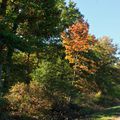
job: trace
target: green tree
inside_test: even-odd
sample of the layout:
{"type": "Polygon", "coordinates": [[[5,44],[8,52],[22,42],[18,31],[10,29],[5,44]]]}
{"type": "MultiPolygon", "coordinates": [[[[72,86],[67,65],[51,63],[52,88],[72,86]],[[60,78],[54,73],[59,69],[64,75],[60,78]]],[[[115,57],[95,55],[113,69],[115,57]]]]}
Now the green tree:
{"type": "Polygon", "coordinates": [[[113,80],[113,76],[116,76],[116,74],[113,75],[115,68],[114,69],[114,64],[117,62],[118,58],[116,56],[117,47],[113,44],[111,39],[109,37],[105,36],[101,38],[100,38],[94,48],[93,48],[96,53],[97,57],[98,55],[99,61],[97,63],[97,70],[95,76],[95,80],[98,86],[98,87],[103,94],[106,94],[110,92],[110,88],[112,92],[112,87],[114,86],[113,83],[115,82],[113,82],[115,78],[113,80]]]}
{"type": "Polygon", "coordinates": [[[31,75],[34,81],[35,80],[36,80],[40,82],[44,87],[43,87],[47,93],[49,95],[47,96],[52,96],[51,98],[59,100],[62,98],[69,98],[75,96],[76,96],[77,92],[75,93],[76,90],[75,89],[72,83],[73,81],[73,71],[72,69],[67,62],[59,58],[58,58],[56,62],[54,62],[42,61],[42,62],[36,70],[35,69],[31,75]]]}
{"type": "MultiPolygon", "coordinates": [[[[1,39],[0,46],[5,46],[7,54],[5,59],[6,63],[7,73],[6,71],[7,77],[5,78],[9,79],[10,70],[10,66],[12,62],[12,57],[15,49],[30,53],[36,49],[40,44],[37,42],[49,37],[50,35],[54,33],[55,29],[54,29],[58,23],[59,17],[59,12],[56,6],[57,1],[46,1],[36,2],[31,0],[31,1],[14,1],[4,0],[2,1],[1,2],[1,14],[2,18],[1,23],[1,30],[2,30],[0,34],[1,39]],[[5,28],[7,29],[2,29],[2,27],[5,28]],[[54,21],[52,20],[53,18],[54,20],[54,21]],[[39,40],[38,38],[39,36],[39,40]]],[[[0,76],[2,76],[2,61],[0,67],[1,69],[0,76]]],[[[3,50],[0,51],[4,52],[3,50]]]]}

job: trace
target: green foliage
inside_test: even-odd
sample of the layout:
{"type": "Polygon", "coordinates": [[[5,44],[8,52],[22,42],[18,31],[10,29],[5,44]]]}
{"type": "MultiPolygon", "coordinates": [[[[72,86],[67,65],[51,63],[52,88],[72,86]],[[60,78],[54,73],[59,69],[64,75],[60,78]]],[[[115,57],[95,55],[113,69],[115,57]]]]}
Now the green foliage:
{"type": "Polygon", "coordinates": [[[115,56],[117,51],[117,46],[113,44],[111,39],[109,37],[105,36],[103,36],[103,37],[99,39],[97,43],[94,47],[95,48],[93,48],[96,53],[98,56],[100,60],[100,64],[101,66],[104,65],[109,65],[115,63],[117,61],[117,57],[115,56]]]}
{"type": "Polygon", "coordinates": [[[74,23],[79,20],[82,20],[83,18],[83,16],[80,12],[76,7],[76,3],[72,2],[74,1],[69,1],[68,5],[67,7],[64,1],[64,0],[61,1],[63,2],[59,1],[58,4],[58,8],[61,12],[60,18],[61,18],[60,22],[61,20],[59,28],[63,31],[66,27],[67,28],[74,23]]]}
{"type": "Polygon", "coordinates": [[[117,47],[113,44],[111,39],[108,37],[104,36],[104,37],[98,40],[98,41],[93,48],[93,50],[98,58],[98,61],[96,61],[97,66],[97,70],[93,77],[93,78],[95,81],[98,87],[98,88],[102,93],[107,95],[107,94],[111,95],[115,94],[115,92],[114,88],[116,85],[118,79],[119,79],[118,77],[114,77],[115,75],[118,76],[117,73],[120,71],[116,68],[115,68],[114,64],[118,61],[118,58],[116,56],[117,47]]]}
{"type": "MultiPolygon", "coordinates": [[[[118,58],[116,56],[117,47],[113,44],[110,38],[105,36],[93,44],[91,40],[95,39],[95,37],[88,34],[86,40],[90,39],[89,43],[88,41],[89,46],[85,43],[82,49],[88,48],[88,50],[84,52],[85,51],[78,52],[79,56],[77,56],[79,60],[75,61],[76,67],[80,67],[82,69],[76,69],[74,72],[73,63],[69,65],[68,61],[65,61],[65,50],[62,46],[60,34],[64,31],[67,37],[66,41],[70,41],[70,45],[72,44],[70,36],[68,35],[69,31],[69,26],[72,25],[77,34],[74,37],[76,44],[71,47],[71,52],[73,52],[75,46],[82,48],[82,42],[79,41],[79,35],[84,38],[84,34],[88,33],[88,24],[86,24],[86,33],[80,25],[74,28],[74,23],[77,21],[81,22],[84,21],[83,15],[79,11],[76,7],[76,4],[70,0],[68,4],[65,3],[65,0],[19,0],[1,0],[0,3],[0,85],[0,89],[5,96],[0,97],[0,120],[12,119],[33,120],[33,119],[42,120],[59,120],[68,119],[72,120],[78,118],[81,116],[85,117],[93,112],[89,107],[103,106],[118,105],[120,98],[120,66],[118,62],[118,58]],[[86,107],[85,109],[78,106],[80,104],[86,107]],[[81,28],[81,32],[77,33],[79,28],[81,28]],[[79,44],[76,41],[78,38],[79,44]],[[78,81],[75,80],[78,78],[78,81]]],[[[72,59],[75,59],[74,55],[72,59]]]]}
{"type": "Polygon", "coordinates": [[[25,53],[24,51],[24,53],[17,50],[16,50],[13,55],[12,60],[13,58],[13,63],[11,67],[11,74],[10,72],[11,77],[9,81],[10,82],[10,86],[13,85],[18,82],[23,82],[29,84],[31,80],[30,74],[35,67],[36,69],[38,59],[37,58],[35,53],[33,54],[25,53]]]}
{"type": "Polygon", "coordinates": [[[73,72],[68,63],[65,61],[59,58],[58,59],[55,63],[54,63],[46,61],[42,61],[42,63],[38,65],[40,66],[34,71],[33,72],[31,75],[33,79],[39,81],[45,88],[49,93],[49,94],[53,95],[58,94],[58,95],[60,94],[62,95],[58,97],[64,96],[63,97],[75,96],[75,89],[73,85],[72,86],[73,76],[73,72]]]}
{"type": "MultiPolygon", "coordinates": [[[[50,43],[53,42],[54,44],[57,40],[57,44],[54,45],[60,44],[60,38],[59,36],[61,31],[63,31],[66,27],[66,20],[67,22],[67,27],[79,18],[81,18],[81,15],[79,11],[75,8],[75,5],[72,1],[69,6],[66,6],[64,0],[58,0],[60,1],[52,0],[47,1],[41,0],[40,2],[38,1],[34,1],[30,0],[30,1],[23,0],[19,1],[20,0],[14,1],[8,0],[5,0],[1,1],[0,28],[0,39],[1,37],[0,46],[0,50],[2,51],[0,54],[1,57],[0,62],[2,62],[2,64],[6,63],[6,70],[9,66],[9,70],[12,65],[13,59],[12,58],[15,50],[19,50],[23,52],[26,52],[30,54],[34,52],[36,52],[36,54],[38,54],[42,51],[44,51],[49,50],[49,46],[51,47],[50,43]],[[64,12],[62,11],[66,11],[67,13],[73,15],[68,17],[63,16],[64,12]],[[71,14],[74,13],[74,15],[71,14]],[[60,9],[63,8],[65,9],[60,9]],[[2,57],[5,56],[4,58],[2,57]]],[[[41,59],[39,57],[38,55],[38,59],[41,59]]],[[[8,81],[9,78],[5,80],[8,81]]],[[[52,50],[55,51],[55,50],[56,49],[52,50]]],[[[38,61],[39,64],[39,60],[38,61]]]]}
{"type": "Polygon", "coordinates": [[[7,99],[1,96],[0,97],[0,119],[2,120],[4,120],[8,119],[9,114],[8,111],[9,107],[9,103],[7,99]]]}

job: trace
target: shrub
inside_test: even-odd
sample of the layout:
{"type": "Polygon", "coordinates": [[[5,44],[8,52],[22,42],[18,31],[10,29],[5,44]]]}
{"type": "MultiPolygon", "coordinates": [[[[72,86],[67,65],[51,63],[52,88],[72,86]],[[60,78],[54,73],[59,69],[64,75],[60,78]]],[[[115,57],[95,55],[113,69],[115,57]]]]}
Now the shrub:
{"type": "Polygon", "coordinates": [[[11,111],[11,115],[16,116],[17,114],[20,118],[20,116],[25,116],[33,118],[38,119],[44,118],[46,113],[51,107],[51,103],[47,97],[45,95],[43,89],[42,91],[42,87],[38,82],[34,81],[30,81],[32,82],[28,85],[27,85],[23,83],[18,83],[13,86],[12,87],[10,90],[9,94],[5,97],[9,100],[10,104],[11,111]]]}

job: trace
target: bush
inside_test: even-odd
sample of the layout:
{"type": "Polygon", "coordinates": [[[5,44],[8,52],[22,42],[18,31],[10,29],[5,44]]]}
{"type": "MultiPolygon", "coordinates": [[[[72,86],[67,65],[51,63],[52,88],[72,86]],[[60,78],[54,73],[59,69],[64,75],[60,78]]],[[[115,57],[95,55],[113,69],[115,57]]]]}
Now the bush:
{"type": "Polygon", "coordinates": [[[27,117],[34,119],[40,119],[45,117],[46,114],[47,116],[47,112],[51,107],[51,103],[47,97],[45,95],[43,89],[42,91],[42,86],[37,82],[36,81],[32,81],[29,85],[27,85],[23,83],[18,83],[11,88],[9,94],[5,96],[9,100],[10,104],[11,111],[11,115],[15,116],[17,115],[18,117],[22,116],[27,117]]]}

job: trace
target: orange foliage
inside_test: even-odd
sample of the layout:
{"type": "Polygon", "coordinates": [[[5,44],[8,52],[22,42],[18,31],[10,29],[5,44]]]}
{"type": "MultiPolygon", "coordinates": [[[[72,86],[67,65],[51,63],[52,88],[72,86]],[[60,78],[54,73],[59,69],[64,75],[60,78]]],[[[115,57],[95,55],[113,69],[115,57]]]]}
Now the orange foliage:
{"type": "Polygon", "coordinates": [[[29,85],[29,86],[23,83],[18,83],[11,87],[9,94],[8,94],[4,97],[9,101],[10,105],[9,108],[10,106],[10,112],[12,115],[19,114],[21,116],[25,115],[26,116],[33,118],[37,118],[41,119],[42,116],[43,118],[44,112],[45,111],[49,111],[47,110],[51,109],[52,103],[53,102],[48,99],[50,98],[47,98],[44,91],[38,82],[34,81],[30,81],[32,82],[29,85]]]}
{"type": "Polygon", "coordinates": [[[83,53],[88,53],[88,52],[92,47],[96,41],[95,37],[94,36],[89,34],[89,26],[87,22],[83,21],[79,21],[77,22],[71,26],[64,32],[63,31],[61,35],[63,42],[63,44],[65,48],[66,55],[66,59],[68,59],[70,63],[74,64],[74,68],[80,71],[82,70],[84,71],[88,71],[86,72],[91,73],[95,72],[95,71],[94,67],[91,67],[94,66],[95,66],[95,62],[92,60],[85,57],[83,53]],[[87,66],[92,66],[90,67],[90,68],[87,66]]]}

